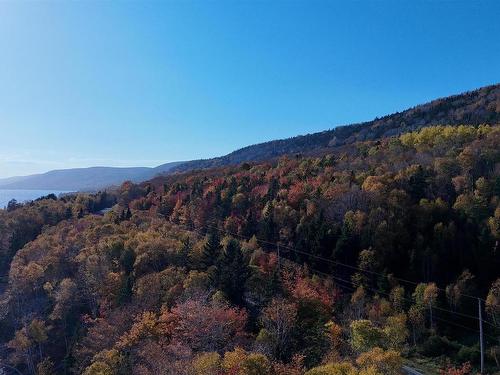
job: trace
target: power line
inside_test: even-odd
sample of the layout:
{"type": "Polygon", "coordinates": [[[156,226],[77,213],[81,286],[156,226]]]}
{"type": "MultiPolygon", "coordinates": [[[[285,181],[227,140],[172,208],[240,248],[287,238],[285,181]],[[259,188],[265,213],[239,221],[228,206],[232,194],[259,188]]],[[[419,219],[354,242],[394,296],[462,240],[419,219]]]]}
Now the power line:
{"type": "MultiPolygon", "coordinates": [[[[479,333],[479,331],[470,327],[451,321],[438,317],[434,316],[434,319],[462,328],[472,331],[476,333],[479,333]]],[[[315,272],[316,272],[325,276],[326,277],[331,278],[337,281],[342,281],[340,282],[348,283],[352,285],[352,282],[335,276],[330,275],[324,272],[316,270],[312,268],[310,269],[315,272]]],[[[494,340],[498,339],[488,334],[484,335],[494,340]]],[[[372,290],[374,289],[369,288],[364,288],[378,293],[380,293],[377,291],[372,290]]],[[[353,287],[347,287],[348,288],[352,290],[357,290],[353,287]]],[[[447,311],[452,312],[452,311],[447,310],[443,309],[438,309],[439,310],[447,311]]],[[[381,294],[385,294],[388,295],[387,293],[380,292],[381,294]]],[[[408,302],[408,299],[403,297],[403,299],[407,300],[408,302]]],[[[345,285],[342,285],[342,287],[346,287],[345,285]]],[[[433,309],[437,309],[436,307],[433,307],[433,309]]],[[[291,263],[298,264],[294,262],[293,262],[291,263]]],[[[474,317],[472,317],[476,319],[478,318],[474,317]]]]}
{"type": "MultiPolygon", "coordinates": [[[[434,316],[434,319],[436,319],[447,323],[459,327],[470,330],[474,332],[479,333],[479,331],[470,327],[465,326],[439,317],[434,316]]],[[[324,275],[333,279],[339,281],[353,284],[347,280],[333,276],[327,274],[323,272],[312,269],[314,271],[324,275]]],[[[496,340],[496,338],[490,335],[484,335],[494,340],[496,340]]],[[[373,291],[375,290],[368,288],[364,288],[373,291]]],[[[438,310],[448,311],[449,310],[439,309],[438,310]]],[[[350,290],[355,290],[355,289],[351,287],[350,290]]],[[[403,297],[403,299],[408,300],[408,299],[403,297]]],[[[433,307],[433,309],[438,309],[435,307],[433,307]]],[[[385,293],[381,293],[387,295],[389,295],[385,293]]],[[[476,317],[473,318],[477,319],[476,317]]]]}
{"type": "MultiPolygon", "coordinates": [[[[343,288],[348,289],[351,291],[355,291],[356,289],[351,281],[320,271],[308,266],[312,271],[325,277],[331,279],[347,284],[349,285],[338,285],[343,288]]],[[[200,225],[201,228],[209,229],[213,229],[228,235],[235,237],[239,237],[248,241],[250,237],[228,231],[215,226],[207,225],[200,225]]],[[[477,320],[479,319],[474,316],[434,306],[433,309],[450,313],[477,320]]],[[[452,325],[479,333],[477,330],[436,316],[435,319],[452,325]]],[[[324,259],[328,261],[332,261],[325,258],[314,255],[306,252],[300,251],[292,247],[279,245],[293,251],[307,255],[324,259]]],[[[191,233],[195,232],[200,235],[204,235],[200,228],[188,228],[182,228],[185,232],[191,233]]],[[[382,294],[390,297],[389,293],[384,292],[363,286],[363,288],[377,294],[382,294]]],[[[275,246],[279,244],[264,240],[261,240],[255,237],[258,242],[264,243],[275,246]]],[[[287,258],[286,261],[298,266],[302,266],[302,265],[287,258]]],[[[403,300],[413,303],[413,300],[402,296],[403,300]]],[[[485,320],[481,320],[495,328],[497,327],[495,325],[485,320]]],[[[170,223],[178,227],[187,226],[174,223],[170,223]]],[[[491,335],[484,335],[492,339],[497,340],[491,335]]],[[[364,271],[364,270],[352,266],[348,267],[364,271]]],[[[374,272],[376,274],[386,277],[386,275],[374,272]]]]}
{"type": "MultiPolygon", "coordinates": [[[[467,329],[476,333],[479,333],[479,331],[470,327],[438,317],[434,316],[434,319],[436,319],[461,328],[467,329]]],[[[335,276],[330,275],[324,272],[311,268],[311,270],[332,279],[352,285],[352,282],[335,276]]],[[[374,290],[374,289],[364,287],[364,288],[373,292],[378,293],[384,294],[390,296],[389,294],[374,290]]],[[[458,313],[450,311],[452,310],[441,309],[434,306],[433,309],[435,309],[454,313],[458,313]]],[[[498,339],[488,334],[484,335],[494,340],[498,339]]],[[[353,291],[356,290],[354,287],[347,287],[348,288],[353,291]]],[[[404,297],[403,298],[404,300],[414,302],[404,297]]],[[[476,319],[478,318],[472,316],[468,316],[476,319]]],[[[341,287],[346,287],[346,285],[341,285],[341,287]]],[[[290,261],[291,262],[298,265],[297,263],[290,261]]],[[[487,322],[484,319],[483,322],[487,322]]]]}
{"type": "MultiPolygon", "coordinates": [[[[302,255],[306,255],[316,259],[331,263],[337,265],[343,266],[351,269],[369,273],[380,276],[386,278],[388,277],[388,275],[373,271],[369,270],[365,270],[354,266],[343,263],[314,254],[300,250],[296,248],[284,245],[280,245],[281,247],[294,252],[302,255]]],[[[249,240],[249,238],[245,236],[227,231],[213,226],[209,226],[205,225],[204,227],[218,230],[236,237],[240,237],[249,240]]],[[[411,281],[396,277],[392,277],[396,280],[413,284],[414,285],[418,285],[419,283],[411,281]]],[[[256,238],[258,242],[270,245],[277,246],[277,244],[269,241],[256,238]]],[[[462,296],[473,298],[477,300],[478,296],[470,296],[462,293],[462,296]]],[[[447,292],[446,290],[441,288],[436,289],[447,292]]]]}
{"type": "MultiPolygon", "coordinates": [[[[461,313],[460,312],[442,308],[438,306],[432,306],[432,309],[441,311],[453,314],[467,318],[477,320],[479,320],[479,318],[475,316],[467,314],[461,313]]],[[[374,293],[382,294],[386,296],[390,297],[390,293],[388,293],[378,290],[364,286],[362,287],[374,293]]],[[[402,297],[402,299],[408,302],[412,303],[414,302],[413,300],[406,297],[402,297]]],[[[483,319],[482,321],[490,325],[495,328],[497,327],[493,324],[483,319]]]]}
{"type": "MultiPolygon", "coordinates": [[[[305,255],[321,260],[353,269],[381,276],[386,278],[389,276],[374,271],[364,270],[358,267],[352,266],[326,258],[310,253],[299,250],[293,247],[278,244],[255,237],[258,242],[274,246],[281,246],[281,247],[300,254],[305,255]]],[[[208,225],[200,225],[207,229],[214,229],[226,234],[227,234],[249,240],[252,238],[239,234],[230,232],[224,229],[222,229],[216,226],[208,225]]],[[[440,307],[434,306],[433,309],[439,310],[471,319],[478,320],[478,317],[446,309],[440,307]]],[[[419,284],[407,280],[394,277],[395,280],[407,282],[417,285],[419,284]]],[[[375,293],[384,294],[390,297],[390,294],[371,289],[365,288],[375,293]]],[[[484,319],[482,321],[495,328],[498,326],[484,319]]],[[[403,296],[403,299],[412,303],[413,301],[403,296]]],[[[478,297],[467,296],[469,297],[477,299],[478,297]]],[[[438,290],[446,291],[444,289],[438,288],[438,290]]],[[[333,276],[329,275],[330,277],[334,278],[333,276]]],[[[464,297],[468,295],[463,294],[464,297]]]]}
{"type": "MultiPolygon", "coordinates": [[[[314,254],[303,251],[296,248],[285,245],[280,245],[282,248],[293,251],[300,254],[309,256],[314,258],[320,260],[333,264],[338,265],[355,270],[363,272],[369,273],[380,276],[385,278],[389,276],[375,271],[369,270],[365,270],[355,266],[350,265],[337,261],[330,259],[314,254]]],[[[392,278],[401,282],[408,283],[417,286],[420,283],[397,277],[392,276],[392,278]]],[[[485,302],[485,300],[477,296],[462,293],[461,296],[474,299],[475,300],[480,299],[485,302]]],[[[262,243],[271,245],[276,246],[277,244],[269,241],[257,238],[258,241],[262,243]]],[[[232,233],[228,233],[228,234],[245,238],[246,237],[241,235],[232,233]]],[[[208,226],[204,226],[222,231],[225,231],[216,227],[208,226]]],[[[437,289],[446,293],[446,289],[441,288],[437,287],[437,289]]]]}
{"type": "MultiPolygon", "coordinates": [[[[472,331],[478,334],[481,333],[476,329],[474,329],[470,327],[465,326],[455,322],[448,320],[435,316],[434,319],[459,327],[465,329],[472,331]]],[[[497,341],[499,337],[495,337],[487,334],[483,334],[493,340],[497,341]]]]}
{"type": "MultiPolygon", "coordinates": [[[[358,267],[350,265],[337,261],[330,259],[317,255],[306,252],[284,245],[282,247],[301,254],[310,256],[320,260],[328,262],[333,264],[338,265],[355,270],[372,274],[380,276],[386,278],[389,276],[375,271],[362,269],[358,267]]],[[[393,279],[401,282],[408,283],[417,286],[420,283],[393,276],[392,277],[393,279]]],[[[476,300],[479,298],[484,301],[485,300],[479,297],[466,294],[461,294],[461,296],[475,299],[476,300]]],[[[446,289],[441,288],[437,287],[437,289],[446,292],[446,289]]],[[[267,243],[272,244],[267,241],[262,241],[263,243],[267,243]]]]}
{"type": "MultiPolygon", "coordinates": [[[[389,276],[375,271],[362,269],[358,267],[350,265],[337,261],[314,254],[300,250],[296,248],[284,245],[280,245],[281,247],[292,251],[300,254],[309,256],[319,260],[325,261],[333,264],[338,265],[355,270],[372,274],[386,278],[389,276]]],[[[420,283],[398,277],[390,276],[395,280],[402,282],[411,284],[416,286],[420,283]]],[[[479,297],[463,293],[461,293],[461,296],[474,299],[475,300],[479,299],[485,303],[485,299],[479,297]]],[[[261,239],[257,239],[259,242],[264,243],[271,245],[276,245],[275,243],[261,239]]],[[[446,289],[437,287],[437,289],[446,293],[446,289]]]]}

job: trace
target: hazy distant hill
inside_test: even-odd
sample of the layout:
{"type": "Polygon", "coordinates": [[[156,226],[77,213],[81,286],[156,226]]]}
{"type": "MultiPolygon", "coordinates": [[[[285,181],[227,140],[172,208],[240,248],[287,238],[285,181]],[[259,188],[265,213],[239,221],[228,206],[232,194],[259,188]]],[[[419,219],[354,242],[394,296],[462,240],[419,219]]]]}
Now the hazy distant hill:
{"type": "Polygon", "coordinates": [[[331,130],[286,139],[271,141],[242,148],[224,156],[211,159],[195,160],[181,164],[175,167],[172,171],[183,171],[235,164],[247,161],[254,161],[263,160],[286,154],[305,153],[325,148],[333,147],[358,141],[376,139],[415,130],[426,126],[442,124],[456,125],[461,124],[477,124],[486,123],[493,124],[500,123],[500,83],[461,94],[434,100],[429,103],[417,106],[407,110],[379,118],[369,122],[337,127],[331,130]]]}
{"type": "Polygon", "coordinates": [[[60,170],[54,170],[41,174],[19,177],[15,177],[4,179],[0,179],[0,189],[23,189],[62,190],[77,191],[94,190],[113,185],[117,185],[127,180],[138,182],[151,178],[158,174],[167,172],[173,167],[182,162],[173,162],[164,164],[154,168],[142,167],[119,168],[117,167],[102,167],[80,168],[60,170]]]}

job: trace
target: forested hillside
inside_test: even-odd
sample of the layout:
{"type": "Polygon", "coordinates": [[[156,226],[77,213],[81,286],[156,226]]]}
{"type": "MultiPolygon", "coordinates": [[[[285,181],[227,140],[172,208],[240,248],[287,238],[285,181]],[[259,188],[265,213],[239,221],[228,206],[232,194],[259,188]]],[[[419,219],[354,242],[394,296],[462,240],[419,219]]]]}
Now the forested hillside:
{"type": "Polygon", "coordinates": [[[280,140],[272,141],[246,147],[224,156],[205,160],[196,160],[183,163],[172,169],[176,171],[187,171],[195,169],[232,165],[244,162],[265,160],[287,154],[302,153],[308,154],[326,149],[333,149],[337,146],[362,141],[373,140],[417,130],[423,127],[435,125],[453,125],[466,124],[477,125],[486,123],[491,124],[496,124],[500,122],[500,83],[461,94],[435,100],[398,113],[391,114],[368,122],[343,126],[338,126],[331,130],[280,140]]]}
{"type": "Polygon", "coordinates": [[[313,156],[295,156],[160,177],[142,184],[125,183],[115,192],[45,199],[25,205],[11,204],[7,211],[0,211],[0,247],[3,273],[0,310],[0,356],[7,372],[15,368],[25,374],[95,374],[382,375],[401,374],[403,363],[425,367],[425,374],[476,374],[479,364],[478,297],[482,307],[487,374],[500,371],[500,248],[500,129],[498,125],[456,125],[465,121],[474,123],[484,111],[473,102],[498,106],[498,85],[469,94],[470,106],[457,107],[458,97],[392,117],[394,123],[408,122],[398,133],[421,126],[416,117],[428,112],[439,122],[453,112],[452,126],[433,126],[396,136],[386,117],[367,131],[337,137],[338,146],[313,156]]]}

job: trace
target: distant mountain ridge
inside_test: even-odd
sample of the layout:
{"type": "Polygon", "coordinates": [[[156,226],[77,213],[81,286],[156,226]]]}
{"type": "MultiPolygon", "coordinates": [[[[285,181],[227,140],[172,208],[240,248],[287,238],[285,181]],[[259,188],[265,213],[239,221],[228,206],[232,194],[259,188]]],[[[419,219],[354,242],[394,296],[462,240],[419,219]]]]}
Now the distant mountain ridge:
{"type": "Polygon", "coordinates": [[[0,189],[29,189],[52,190],[79,191],[92,191],[114,185],[118,185],[127,180],[138,182],[152,178],[161,173],[165,173],[182,162],[171,162],[153,168],[147,167],[96,167],[55,170],[40,174],[2,179],[0,179],[0,189]]]}
{"type": "Polygon", "coordinates": [[[252,145],[240,149],[221,157],[189,161],[174,167],[171,172],[177,172],[236,164],[248,161],[255,161],[264,160],[287,154],[305,153],[318,150],[325,149],[361,141],[378,139],[416,130],[426,126],[446,124],[450,125],[469,124],[476,125],[485,123],[492,124],[500,123],[500,83],[460,94],[434,100],[428,103],[416,106],[407,110],[362,123],[340,126],[330,130],[252,145]]]}
{"type": "Polygon", "coordinates": [[[247,146],[221,157],[180,162],[167,163],[154,168],[142,167],[126,168],[98,167],[57,170],[35,175],[0,179],[0,189],[24,189],[65,190],[76,191],[95,190],[112,185],[117,185],[127,180],[138,182],[148,180],[159,174],[184,172],[196,169],[203,169],[238,164],[244,162],[265,160],[288,154],[308,153],[329,149],[359,141],[374,140],[416,130],[426,126],[445,124],[449,125],[470,124],[476,125],[484,123],[493,124],[500,123],[500,83],[460,94],[434,100],[428,103],[416,106],[407,110],[382,117],[367,122],[336,127],[330,130],[247,146]]]}

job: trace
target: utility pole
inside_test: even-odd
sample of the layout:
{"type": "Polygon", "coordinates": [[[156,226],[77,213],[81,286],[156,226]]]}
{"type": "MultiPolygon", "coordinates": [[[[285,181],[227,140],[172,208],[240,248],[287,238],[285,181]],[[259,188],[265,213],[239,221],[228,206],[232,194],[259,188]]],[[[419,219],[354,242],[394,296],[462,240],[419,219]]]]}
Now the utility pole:
{"type": "Polygon", "coordinates": [[[484,353],[483,334],[483,328],[482,313],[481,300],[482,299],[478,298],[478,307],[479,319],[480,339],[481,362],[481,372],[479,373],[483,374],[484,372],[484,353]]]}
{"type": "Polygon", "coordinates": [[[277,256],[278,260],[277,258],[278,264],[278,271],[280,271],[281,267],[280,254],[280,250],[279,243],[277,243],[277,256]]]}
{"type": "Polygon", "coordinates": [[[430,325],[432,331],[434,329],[433,316],[432,303],[432,299],[429,300],[430,314],[430,325]]]}

